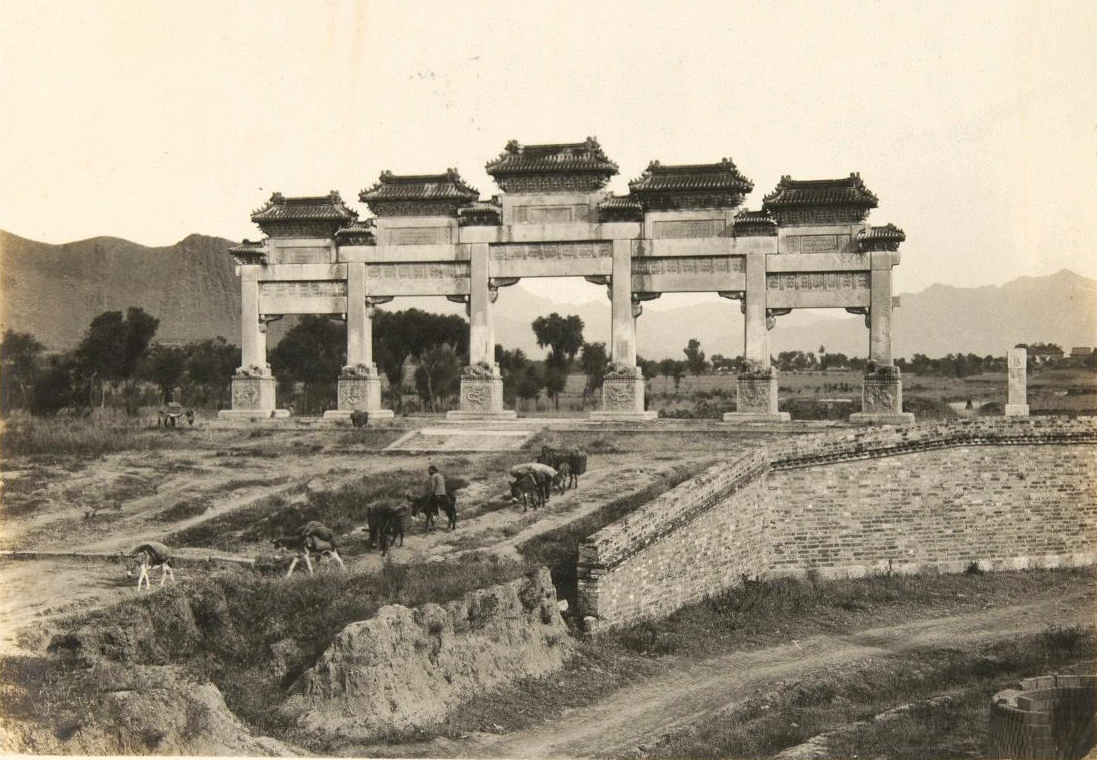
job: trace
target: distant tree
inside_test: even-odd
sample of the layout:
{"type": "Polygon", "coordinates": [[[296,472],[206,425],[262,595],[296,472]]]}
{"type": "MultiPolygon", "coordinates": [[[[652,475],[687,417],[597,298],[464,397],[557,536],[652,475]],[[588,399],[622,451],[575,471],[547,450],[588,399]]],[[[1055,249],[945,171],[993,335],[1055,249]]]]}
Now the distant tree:
{"type": "Polygon", "coordinates": [[[20,333],[9,329],[4,332],[0,345],[0,411],[4,412],[17,407],[27,407],[32,388],[40,368],[41,356],[45,348],[31,333],[20,333]]]}
{"type": "Polygon", "coordinates": [[[157,385],[164,401],[179,400],[173,398],[174,389],[181,384],[187,367],[188,356],[186,351],[182,348],[154,344],[147,353],[140,364],[138,373],[141,378],[157,385]]]}
{"type": "MultiPolygon", "coordinates": [[[[138,365],[158,328],[159,320],[146,313],[139,307],[129,307],[124,315],[119,311],[107,311],[93,318],[81,342],[75,350],[75,357],[82,371],[104,390],[100,405],[105,405],[105,383],[117,384],[129,381],[131,388],[135,382],[138,365]]],[[[127,396],[127,411],[131,411],[129,398],[127,396]]]]}
{"type": "Polygon", "coordinates": [[[645,379],[654,379],[660,372],[660,363],[655,360],[650,360],[637,356],[637,364],[641,369],[642,374],[645,379]]]}
{"type": "Polygon", "coordinates": [[[275,374],[282,382],[295,381],[303,384],[304,395],[303,408],[306,412],[317,410],[332,396],[341,368],[346,364],[346,342],[345,325],[322,315],[304,315],[284,336],[269,354],[269,359],[275,374]],[[321,398],[313,399],[317,388],[321,389],[321,398]]]}
{"type": "Polygon", "coordinates": [[[543,388],[549,396],[554,402],[554,407],[558,412],[559,408],[559,394],[566,388],[567,372],[566,368],[554,364],[546,363],[543,378],[543,388]]]}
{"type": "Polygon", "coordinates": [[[542,390],[544,382],[534,363],[528,363],[521,368],[515,371],[513,384],[516,397],[527,401],[536,399],[542,390]]]}
{"type": "Polygon", "coordinates": [[[463,362],[468,352],[468,322],[458,315],[439,315],[416,309],[395,312],[377,311],[373,320],[374,347],[374,359],[380,369],[387,377],[394,404],[399,409],[403,380],[404,364],[409,357],[418,357],[431,348],[448,344],[463,362]]]}
{"type": "Polygon", "coordinates": [[[531,324],[539,347],[550,348],[547,363],[566,368],[573,360],[583,345],[583,334],[584,324],[582,319],[574,314],[565,318],[554,312],[547,317],[538,317],[531,324]]]}
{"type": "Polygon", "coordinates": [[[690,373],[698,376],[706,371],[708,364],[706,360],[705,353],[700,347],[700,342],[694,338],[690,338],[686,347],[683,351],[686,357],[686,365],[690,373]]]}
{"type": "Polygon", "coordinates": [[[839,352],[835,353],[827,353],[822,356],[819,365],[821,369],[827,369],[832,367],[839,368],[846,367],[849,361],[848,357],[842,353],[839,352]]]}
{"type": "Polygon", "coordinates": [[[241,364],[241,353],[238,347],[227,342],[225,338],[219,337],[188,344],[186,348],[187,358],[187,366],[186,373],[189,381],[197,393],[200,403],[208,404],[213,396],[218,409],[222,406],[225,392],[235,370],[241,364]]]}
{"type": "Polygon", "coordinates": [[[50,415],[68,407],[86,407],[87,400],[82,389],[77,386],[77,364],[71,353],[59,356],[52,356],[45,367],[39,371],[31,384],[28,401],[30,410],[35,414],[50,415]]]}
{"type": "Polygon", "coordinates": [[[579,361],[579,366],[586,375],[586,383],[583,397],[587,398],[602,386],[609,364],[605,343],[600,342],[584,343],[579,361]]]}
{"type": "Polygon", "coordinates": [[[453,395],[459,392],[461,365],[458,355],[448,343],[424,349],[417,357],[419,365],[415,374],[416,385],[420,395],[433,411],[437,411],[439,400],[453,395]]]}

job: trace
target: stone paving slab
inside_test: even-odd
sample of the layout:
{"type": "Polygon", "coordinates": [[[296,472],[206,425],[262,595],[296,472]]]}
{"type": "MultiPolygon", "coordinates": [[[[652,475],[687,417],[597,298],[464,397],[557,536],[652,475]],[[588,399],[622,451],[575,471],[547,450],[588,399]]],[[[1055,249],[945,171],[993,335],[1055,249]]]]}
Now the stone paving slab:
{"type": "Polygon", "coordinates": [[[386,447],[384,451],[443,452],[488,452],[518,450],[530,440],[538,431],[537,429],[471,429],[463,427],[427,427],[410,431],[386,447]]]}

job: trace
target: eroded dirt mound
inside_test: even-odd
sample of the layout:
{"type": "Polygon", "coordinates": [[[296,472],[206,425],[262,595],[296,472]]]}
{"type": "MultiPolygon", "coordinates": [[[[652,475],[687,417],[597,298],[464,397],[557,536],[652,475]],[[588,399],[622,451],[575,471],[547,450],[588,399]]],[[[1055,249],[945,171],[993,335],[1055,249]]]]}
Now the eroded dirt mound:
{"type": "Polygon", "coordinates": [[[102,663],[85,673],[85,694],[89,704],[78,722],[55,726],[51,732],[39,722],[25,721],[9,714],[0,727],[0,752],[9,753],[109,755],[127,754],[284,756],[299,754],[291,747],[268,737],[255,736],[229,711],[219,690],[213,684],[194,679],[178,668],[167,666],[121,666],[102,663]]]}
{"type": "Polygon", "coordinates": [[[398,605],[383,606],[373,618],[351,624],[341,631],[313,668],[302,674],[295,693],[282,708],[304,728],[361,738],[380,731],[404,729],[440,721],[465,699],[485,689],[522,677],[543,675],[560,668],[574,646],[558,610],[555,590],[545,567],[525,578],[469,593],[463,599],[442,605],[428,604],[412,609],[398,605]]]}

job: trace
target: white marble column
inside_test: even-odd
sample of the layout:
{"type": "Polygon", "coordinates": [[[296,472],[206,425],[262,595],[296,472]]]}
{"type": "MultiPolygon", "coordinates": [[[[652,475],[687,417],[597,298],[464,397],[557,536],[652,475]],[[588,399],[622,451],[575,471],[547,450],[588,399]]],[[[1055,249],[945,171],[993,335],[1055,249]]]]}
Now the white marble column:
{"type": "Polygon", "coordinates": [[[492,295],[489,288],[489,245],[485,243],[468,244],[470,263],[470,287],[468,303],[469,327],[469,366],[465,368],[461,379],[460,410],[447,412],[447,419],[459,420],[470,419],[504,420],[516,418],[516,411],[503,409],[503,382],[499,368],[495,361],[494,352],[495,341],[492,308],[492,295]]]}
{"type": "Polygon", "coordinates": [[[892,347],[892,313],[893,309],[892,280],[893,267],[899,263],[899,253],[890,251],[873,251],[866,254],[870,259],[870,300],[868,316],[869,336],[869,366],[863,378],[862,401],[862,411],[849,416],[851,422],[878,424],[906,424],[914,421],[914,414],[903,412],[902,385],[900,370],[893,364],[892,347]]]}
{"type": "Polygon", "coordinates": [[[736,411],[723,416],[725,422],[784,422],[790,419],[788,412],[780,412],[778,406],[778,383],[776,369],[771,366],[768,338],[767,309],[766,253],[761,251],[747,253],[745,257],[745,293],[743,299],[744,327],[744,356],[746,364],[737,379],[736,411]]]}
{"type": "Polygon", "coordinates": [[[644,410],[645,387],[642,374],[636,364],[636,331],[632,292],[632,239],[617,239],[612,241],[612,263],[610,287],[611,309],[611,365],[603,381],[602,392],[602,410],[590,412],[590,418],[596,420],[651,420],[657,418],[657,412],[644,410]]]}
{"type": "Polygon", "coordinates": [[[276,382],[266,358],[266,329],[260,318],[260,289],[258,265],[239,265],[241,283],[241,363],[232,380],[232,410],[220,410],[218,417],[225,419],[288,418],[288,410],[276,409],[276,382]]]}
{"type": "Polygon", "coordinates": [[[366,291],[366,265],[362,263],[347,263],[347,364],[343,367],[338,380],[336,409],[325,412],[324,417],[331,419],[348,419],[356,411],[367,412],[370,420],[389,419],[394,416],[393,411],[382,408],[380,374],[373,363],[372,348],[372,320],[374,308],[372,303],[367,302],[366,291]]]}

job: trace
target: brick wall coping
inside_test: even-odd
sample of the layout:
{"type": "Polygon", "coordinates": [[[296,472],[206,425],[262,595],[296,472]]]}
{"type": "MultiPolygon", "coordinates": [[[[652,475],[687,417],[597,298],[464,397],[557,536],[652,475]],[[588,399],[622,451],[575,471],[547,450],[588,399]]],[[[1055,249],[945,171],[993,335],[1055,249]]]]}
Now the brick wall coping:
{"type": "Polygon", "coordinates": [[[802,437],[772,451],[771,467],[775,470],[784,470],[847,461],[885,457],[930,450],[972,445],[1033,445],[1097,443],[1097,419],[1085,417],[1076,418],[1047,416],[1032,418],[991,418],[925,423],[902,427],[864,430],[853,433],[832,433],[802,437]]]}
{"type": "Polygon", "coordinates": [[[752,482],[763,476],[769,470],[766,449],[760,449],[732,460],[718,463],[588,537],[579,547],[578,571],[581,577],[591,577],[591,573],[612,568],[695,519],[701,514],[752,482]]]}
{"type": "Polygon", "coordinates": [[[800,437],[781,448],[759,447],[749,454],[715,465],[590,536],[579,547],[578,571],[580,578],[593,578],[617,566],[694,519],[771,470],[788,470],[840,462],[878,458],[959,446],[986,445],[1097,444],[1097,419],[1046,416],[1034,418],[992,418],[925,423],[902,427],[836,432],[800,437]]]}

